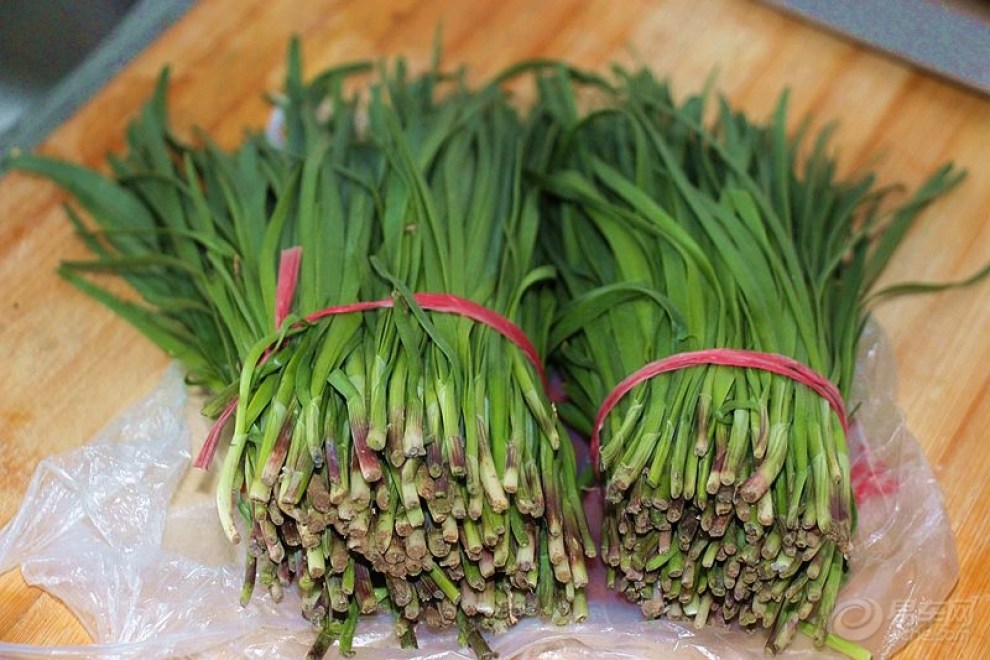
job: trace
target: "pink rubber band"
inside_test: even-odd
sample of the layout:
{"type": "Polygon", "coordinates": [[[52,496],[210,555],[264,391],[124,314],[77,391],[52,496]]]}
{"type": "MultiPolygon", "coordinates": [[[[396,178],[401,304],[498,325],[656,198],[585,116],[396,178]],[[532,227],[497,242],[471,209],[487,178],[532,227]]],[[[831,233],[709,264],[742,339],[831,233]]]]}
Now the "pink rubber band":
{"type": "Polygon", "coordinates": [[[598,470],[601,429],[607,416],[624,396],[637,385],[660,374],[695,366],[707,364],[758,369],[782,375],[805,385],[823,397],[838,416],[843,432],[849,436],[849,421],[841,394],[836,386],[825,376],[792,358],[783,355],[738,349],[717,348],[681,353],[647,364],[630,375],[618,384],[605,399],[597,412],[593,428],[590,448],[594,469],[598,470]]]}

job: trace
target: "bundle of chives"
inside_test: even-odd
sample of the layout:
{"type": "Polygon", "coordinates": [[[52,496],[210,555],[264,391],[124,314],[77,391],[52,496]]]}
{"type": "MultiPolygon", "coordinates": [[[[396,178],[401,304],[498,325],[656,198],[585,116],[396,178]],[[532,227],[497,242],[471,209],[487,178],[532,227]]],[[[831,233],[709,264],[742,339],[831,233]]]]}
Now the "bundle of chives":
{"type": "MultiPolygon", "coordinates": [[[[705,128],[705,95],[675,103],[667,86],[646,72],[633,75],[619,70],[613,83],[583,75],[593,83],[602,109],[582,115],[577,109],[574,74],[540,77],[539,121],[558,147],[545,177],[546,245],[558,268],[565,298],[550,336],[555,358],[565,376],[569,401],[560,414],[577,428],[597,438],[596,411],[623,379],[653,361],[706,349],[733,349],[787,356],[833,381],[843,399],[848,397],[869,289],[921,208],[961,178],[950,166],[942,169],[908,201],[884,216],[871,175],[852,182],[837,182],[824,131],[799,166],[798,156],[805,128],[788,138],[784,97],[768,124],[754,123],[722,102],[713,128],[705,128]]],[[[603,420],[600,460],[606,499],[601,548],[611,584],[650,617],[688,618],[698,626],[716,620],[769,629],[768,652],[784,649],[801,622],[809,622],[817,643],[843,644],[826,634],[829,620],[845,571],[856,516],[843,421],[819,393],[791,378],[765,371],[701,363],[622,387],[630,390],[603,420]]]]}
{"type": "MultiPolygon", "coordinates": [[[[343,399],[358,465],[349,472],[352,505],[351,520],[339,526],[351,547],[398,587],[429,569],[432,580],[460,586],[460,609],[486,628],[501,630],[519,614],[535,609],[563,620],[586,617],[584,552],[594,553],[573,480],[573,456],[559,448],[555,416],[537,376],[518,349],[473,319],[447,314],[427,316],[418,307],[417,290],[453,294],[516,321],[539,353],[545,341],[554,301],[542,283],[553,272],[533,265],[537,223],[535,197],[521,186],[521,151],[525,127],[494,86],[471,93],[455,80],[450,94],[437,101],[435,73],[409,83],[401,71],[384,86],[372,88],[368,131],[385,162],[373,187],[379,191],[372,277],[362,280],[362,300],[396,299],[394,309],[364,317],[367,331],[324,377],[343,399]]],[[[428,619],[450,624],[450,610],[426,611],[428,619]]],[[[413,601],[413,612],[433,604],[413,601]]]]}
{"type": "Polygon", "coordinates": [[[219,419],[198,462],[205,466],[225,426],[233,430],[220,474],[217,498],[221,524],[230,539],[239,540],[236,508],[247,528],[245,603],[259,579],[277,601],[292,582],[301,590],[303,612],[321,631],[310,655],[321,656],[336,638],[348,653],[359,613],[392,610],[402,644],[415,644],[414,624],[458,625],[462,639],[480,656],[491,655],[478,630],[502,630],[522,615],[540,613],[562,623],[587,617],[585,557],[595,553],[576,489],[575,461],[541,383],[542,367],[463,309],[484,307],[491,324],[529,346],[529,357],[544,350],[555,303],[547,283],[554,271],[536,264],[537,198],[522,186],[523,147],[528,129],[494,85],[471,91],[459,80],[434,71],[410,80],[401,65],[369,87],[366,109],[342,92],[346,81],[369,67],[341,67],[303,85],[297,45],[293,46],[284,96],[285,145],[277,149],[255,134],[233,153],[183,144],[167,130],[164,76],[152,100],[128,132],[128,155],[112,160],[113,177],[36,156],[17,156],[10,165],[48,177],[70,191],[95,222],[95,229],[70,210],[77,231],[96,256],[92,262],[64,264],[62,275],[118,313],[188,367],[191,380],[214,394],[204,412],[219,419]],[[115,295],[83,277],[94,269],[126,278],[144,303],[115,295]],[[431,313],[422,293],[456,296],[443,313],[431,313]],[[323,308],[371,301],[370,306],[323,312],[323,308]]]}

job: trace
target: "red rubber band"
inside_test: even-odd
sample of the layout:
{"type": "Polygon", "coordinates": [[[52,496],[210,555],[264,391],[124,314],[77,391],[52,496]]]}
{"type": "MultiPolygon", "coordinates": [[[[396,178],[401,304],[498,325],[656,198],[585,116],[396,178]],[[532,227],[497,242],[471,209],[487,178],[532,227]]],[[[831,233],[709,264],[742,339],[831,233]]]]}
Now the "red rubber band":
{"type": "MultiPolygon", "coordinates": [[[[417,293],[412,295],[419,306],[426,310],[460,315],[483,324],[497,331],[520,349],[538,372],[544,391],[549,391],[549,383],[538,352],[524,332],[510,320],[500,314],[473,301],[450,294],[440,293],[417,293]]],[[[305,321],[314,322],[328,316],[393,307],[395,301],[391,298],[374,301],[354,303],[330,307],[308,315],[305,321]]]]}
{"type": "Polygon", "coordinates": [[[234,395],[220,415],[211,427],[208,433],[203,445],[194,462],[193,466],[204,470],[208,469],[213,456],[218,446],[221,433],[224,427],[236,409],[238,400],[237,395],[234,395]]]}
{"type": "MultiPolygon", "coordinates": [[[[296,246],[282,251],[280,255],[279,267],[276,285],[276,297],[274,305],[274,325],[276,330],[280,328],[290,311],[297,286],[302,253],[302,247],[296,246]]],[[[238,396],[234,395],[212,426],[193,464],[195,468],[208,469],[219,443],[220,436],[224,427],[236,409],[238,396]]],[[[270,346],[259,359],[259,364],[263,364],[271,354],[270,346]]]]}
{"type": "MultiPolygon", "coordinates": [[[[522,329],[502,315],[473,301],[450,294],[438,293],[417,293],[412,296],[423,310],[456,314],[483,324],[497,331],[521,350],[537,371],[545,392],[550,392],[549,382],[537,350],[522,329]]],[[[275,324],[278,329],[288,315],[295,293],[302,253],[301,246],[283,250],[280,261],[275,304],[275,324]]],[[[394,299],[389,299],[332,306],[312,313],[305,317],[305,321],[311,323],[332,316],[394,307],[394,299]]],[[[234,396],[224,411],[211,428],[206,440],[194,464],[196,467],[207,468],[216,449],[221,431],[236,407],[238,397],[234,396]]],[[[267,350],[258,363],[263,363],[270,354],[267,350]]]]}
{"type": "Polygon", "coordinates": [[[836,386],[825,376],[792,358],[783,355],[738,349],[717,348],[681,353],[648,364],[634,372],[618,384],[605,399],[597,412],[593,428],[590,448],[594,469],[598,471],[600,440],[600,432],[605,419],[622,398],[626,394],[637,385],[660,374],[693,366],[707,364],[758,369],[782,375],[805,385],[823,397],[838,416],[843,432],[849,436],[849,421],[841,394],[836,386]]]}
{"type": "Polygon", "coordinates": [[[289,314],[297,285],[302,253],[302,248],[297,246],[282,251],[280,258],[278,278],[276,286],[275,315],[275,328],[278,329],[289,314]]]}

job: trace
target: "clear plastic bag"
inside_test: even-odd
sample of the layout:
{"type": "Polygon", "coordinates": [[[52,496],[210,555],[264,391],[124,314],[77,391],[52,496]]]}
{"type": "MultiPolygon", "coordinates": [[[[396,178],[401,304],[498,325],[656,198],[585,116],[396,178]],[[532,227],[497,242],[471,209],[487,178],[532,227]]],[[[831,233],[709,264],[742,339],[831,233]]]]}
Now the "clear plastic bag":
{"type": "MultiPolygon", "coordinates": [[[[54,648],[0,643],[0,657],[11,658],[53,655],[84,657],[303,657],[315,636],[290,589],[279,606],[259,592],[245,609],[239,606],[244,548],[229,546],[216,523],[210,475],[189,470],[190,438],[199,439],[205,425],[188,403],[179,369],[173,366],[153,394],[120,416],[88,445],[43,461],[37,468],[20,511],[0,533],[0,573],[19,567],[26,581],[60,598],[78,617],[97,645],[54,648]]],[[[894,364],[880,331],[871,324],[861,344],[854,403],[859,402],[850,444],[859,515],[849,581],[842,589],[833,622],[834,632],[873,651],[878,658],[889,657],[919,630],[918,610],[945,600],[959,574],[954,541],[938,485],[916,440],[909,434],[894,401],[894,364]]],[[[763,658],[764,634],[710,626],[696,631],[690,624],[643,620],[638,610],[604,589],[604,571],[596,565],[589,588],[591,615],[586,623],[561,628],[536,619],[522,621],[509,632],[491,640],[492,647],[505,658],[623,658],[664,657],[763,658]]],[[[470,651],[457,648],[456,633],[418,631],[419,650],[399,651],[387,615],[360,621],[355,643],[359,658],[471,658],[470,651]]],[[[799,634],[786,655],[793,657],[821,657],[808,640],[799,634]]],[[[597,498],[589,493],[590,510],[597,498]]]]}

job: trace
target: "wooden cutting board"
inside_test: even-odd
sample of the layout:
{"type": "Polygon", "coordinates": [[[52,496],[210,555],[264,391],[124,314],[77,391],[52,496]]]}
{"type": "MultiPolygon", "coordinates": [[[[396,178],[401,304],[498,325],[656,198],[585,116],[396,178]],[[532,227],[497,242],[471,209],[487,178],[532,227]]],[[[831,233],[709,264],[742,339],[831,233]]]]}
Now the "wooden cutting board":
{"type": "MultiPolygon", "coordinates": [[[[883,182],[916,185],[940,163],[951,160],[971,170],[967,182],[923,216],[889,269],[887,280],[963,278],[990,258],[990,101],[745,0],[625,0],[507,0],[492,2],[390,0],[373,2],[337,0],[202,0],[181,22],[159,39],[42,145],[42,152],[90,165],[101,165],[104,153],[121,148],[124,125],[149,94],[162,65],[172,66],[171,106],[174,127],[201,126],[224,145],[235,145],[246,126],[261,127],[269,110],[261,94],[281,87],[286,45],[293,32],[303,36],[307,72],[356,58],[403,54],[420,67],[428,60],[436,26],[442,24],[445,61],[466,63],[476,81],[519,59],[532,56],[562,56],[586,67],[605,69],[612,63],[645,64],[668,74],[681,92],[697,90],[714,69],[717,87],[748,112],[766,115],[783,87],[791,86],[793,117],[813,112],[816,125],[837,119],[836,145],[844,173],[873,167],[883,182]]],[[[6,357],[0,391],[0,525],[15,513],[36,463],[46,456],[80,445],[131,402],[145,395],[159,379],[168,360],[131,328],[54,276],[58,260],[84,256],[59,206],[65,199],[53,186],[18,174],[0,180],[0,342],[6,357]]],[[[990,283],[971,289],[910,298],[884,304],[876,312],[898,359],[900,406],[940,480],[958,542],[961,576],[951,600],[956,617],[938,621],[902,657],[979,657],[990,643],[990,627],[976,624],[990,615],[990,542],[990,452],[986,444],[990,414],[990,283]]],[[[84,644],[90,641],[84,629],[58,601],[26,585],[16,571],[0,577],[0,641],[39,644],[84,644]]]]}

